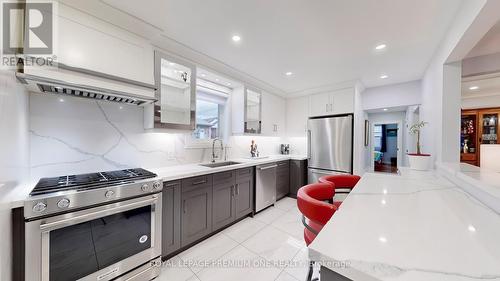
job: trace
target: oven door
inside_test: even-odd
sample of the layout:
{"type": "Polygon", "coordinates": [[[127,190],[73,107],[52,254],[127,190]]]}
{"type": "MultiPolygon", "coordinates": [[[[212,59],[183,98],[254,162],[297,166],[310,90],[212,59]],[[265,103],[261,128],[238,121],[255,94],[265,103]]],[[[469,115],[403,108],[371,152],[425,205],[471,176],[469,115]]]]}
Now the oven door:
{"type": "Polygon", "coordinates": [[[113,279],[156,258],[161,255],[161,193],[151,195],[51,217],[26,222],[26,280],[57,281],[90,280],[104,281],[113,279]]]}

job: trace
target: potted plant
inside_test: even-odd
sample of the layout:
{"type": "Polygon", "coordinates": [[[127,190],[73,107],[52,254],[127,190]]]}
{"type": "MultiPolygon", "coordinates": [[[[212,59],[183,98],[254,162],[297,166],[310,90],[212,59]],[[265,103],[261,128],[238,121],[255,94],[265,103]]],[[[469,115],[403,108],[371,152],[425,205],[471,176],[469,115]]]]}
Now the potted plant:
{"type": "Polygon", "coordinates": [[[412,125],[409,129],[410,133],[412,134],[416,134],[417,136],[416,153],[408,153],[410,168],[416,170],[428,170],[430,165],[431,155],[429,154],[425,154],[421,153],[420,140],[420,132],[422,129],[427,123],[427,122],[422,121],[412,125]]]}

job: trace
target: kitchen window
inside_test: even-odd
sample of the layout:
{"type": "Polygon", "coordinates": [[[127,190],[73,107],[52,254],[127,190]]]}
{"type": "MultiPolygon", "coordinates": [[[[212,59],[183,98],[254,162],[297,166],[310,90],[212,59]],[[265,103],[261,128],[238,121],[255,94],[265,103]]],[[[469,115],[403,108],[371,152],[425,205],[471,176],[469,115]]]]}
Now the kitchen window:
{"type": "Polygon", "coordinates": [[[194,131],[192,135],[194,139],[201,140],[208,140],[218,138],[222,135],[220,133],[221,121],[222,117],[221,114],[224,110],[226,100],[218,98],[206,93],[202,92],[197,92],[196,109],[196,126],[194,131]]]}

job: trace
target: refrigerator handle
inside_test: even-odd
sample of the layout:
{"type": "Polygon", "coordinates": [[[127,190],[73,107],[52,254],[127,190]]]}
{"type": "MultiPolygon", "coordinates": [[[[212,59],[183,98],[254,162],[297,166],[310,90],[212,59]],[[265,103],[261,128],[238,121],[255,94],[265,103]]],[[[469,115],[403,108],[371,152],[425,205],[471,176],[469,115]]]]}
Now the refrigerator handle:
{"type": "Polygon", "coordinates": [[[311,130],[307,130],[307,157],[309,161],[311,158],[311,134],[312,134],[311,130]]]}

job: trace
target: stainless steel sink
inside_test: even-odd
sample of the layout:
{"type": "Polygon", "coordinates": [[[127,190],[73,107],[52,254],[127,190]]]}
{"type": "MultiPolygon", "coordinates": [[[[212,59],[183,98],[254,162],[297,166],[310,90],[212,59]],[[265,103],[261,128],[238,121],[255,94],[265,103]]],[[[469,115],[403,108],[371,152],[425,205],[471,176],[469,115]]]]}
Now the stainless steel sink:
{"type": "Polygon", "coordinates": [[[242,163],[231,161],[226,161],[224,162],[220,162],[205,164],[198,164],[205,167],[213,168],[227,166],[240,164],[242,163]]]}

